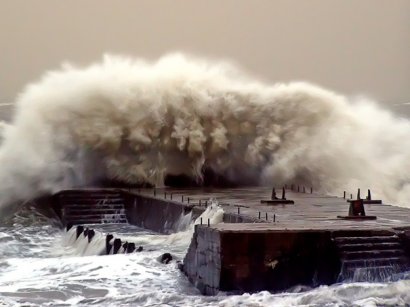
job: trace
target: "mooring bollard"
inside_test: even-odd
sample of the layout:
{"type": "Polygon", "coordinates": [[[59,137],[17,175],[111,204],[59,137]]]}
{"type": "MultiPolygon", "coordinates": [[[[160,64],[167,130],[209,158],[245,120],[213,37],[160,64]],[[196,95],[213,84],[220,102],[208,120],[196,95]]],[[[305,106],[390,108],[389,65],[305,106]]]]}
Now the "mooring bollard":
{"type": "Polygon", "coordinates": [[[272,189],[271,198],[271,200],[273,200],[277,199],[275,188],[274,186],[272,189]]]}

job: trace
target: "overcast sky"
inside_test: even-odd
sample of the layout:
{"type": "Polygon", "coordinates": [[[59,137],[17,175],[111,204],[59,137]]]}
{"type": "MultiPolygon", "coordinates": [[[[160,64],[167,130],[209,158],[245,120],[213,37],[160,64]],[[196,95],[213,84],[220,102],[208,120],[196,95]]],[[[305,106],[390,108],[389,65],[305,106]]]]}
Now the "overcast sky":
{"type": "Polygon", "coordinates": [[[21,0],[0,0],[0,102],[13,102],[17,94],[26,83],[38,79],[44,71],[58,67],[63,60],[83,64],[99,59],[106,52],[146,57],[153,59],[171,51],[185,51],[199,55],[231,59],[255,75],[272,82],[280,81],[305,80],[327,87],[347,95],[365,94],[396,110],[410,115],[410,105],[400,107],[394,105],[410,102],[410,0],[312,0],[308,1],[244,0],[224,0],[180,1],[176,0],[118,1],[93,0],[89,1],[21,0]]]}

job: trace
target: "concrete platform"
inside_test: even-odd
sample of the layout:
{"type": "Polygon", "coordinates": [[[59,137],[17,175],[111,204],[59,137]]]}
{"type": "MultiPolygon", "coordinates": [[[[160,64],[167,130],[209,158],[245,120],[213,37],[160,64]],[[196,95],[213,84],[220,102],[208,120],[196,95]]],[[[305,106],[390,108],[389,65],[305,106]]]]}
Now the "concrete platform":
{"type": "MultiPolygon", "coordinates": [[[[311,193],[310,189],[300,189],[301,192],[286,190],[286,198],[294,204],[276,204],[262,203],[261,200],[270,200],[273,191],[268,187],[250,187],[248,188],[222,189],[196,188],[182,189],[166,188],[144,189],[123,189],[119,191],[122,198],[127,222],[154,231],[165,233],[179,231],[181,217],[194,219],[200,215],[210,203],[218,203],[224,210],[223,223],[208,226],[206,221],[201,225],[196,225],[194,234],[182,267],[189,280],[204,294],[213,295],[221,291],[239,293],[265,290],[274,291],[281,291],[296,285],[316,286],[344,281],[368,281],[369,276],[374,276],[374,282],[380,276],[388,276],[408,270],[410,266],[410,209],[377,203],[364,203],[367,216],[377,216],[376,220],[352,219],[341,219],[337,217],[348,215],[350,205],[348,199],[311,193]],[[359,276],[366,276],[367,280],[361,280],[359,276]],[[367,274],[356,274],[358,270],[367,274]]],[[[60,200],[55,206],[58,215],[63,218],[67,204],[60,200]]],[[[78,206],[71,205],[72,215],[78,211],[78,206]]],[[[102,190],[95,189],[93,193],[100,195],[102,190]]],[[[84,203],[92,207],[89,202],[82,199],[84,203]]]]}
{"type": "Polygon", "coordinates": [[[213,225],[197,225],[192,241],[184,261],[183,270],[190,280],[205,295],[215,295],[220,291],[239,293],[267,290],[272,291],[281,291],[297,285],[315,286],[343,281],[367,281],[373,275],[376,282],[380,276],[398,274],[410,268],[410,209],[375,203],[364,204],[366,215],[378,217],[375,219],[341,219],[337,217],[348,215],[350,203],[346,199],[330,196],[286,190],[286,200],[292,200],[295,204],[271,204],[260,202],[271,197],[271,188],[252,187],[231,189],[154,189],[148,189],[137,191],[140,195],[158,202],[169,201],[172,195],[172,201],[197,208],[203,208],[205,203],[216,201],[225,210],[224,223],[213,225]],[[356,272],[367,272],[360,275],[356,272]],[[367,276],[364,280],[359,276],[367,276]]]}
{"type": "MultiPolygon", "coordinates": [[[[273,223],[273,215],[275,215],[275,224],[271,226],[280,229],[327,229],[331,228],[338,229],[356,228],[361,229],[382,229],[396,227],[410,227],[410,208],[406,208],[381,204],[365,204],[366,215],[377,216],[377,220],[341,220],[336,217],[348,215],[349,207],[349,200],[339,197],[297,192],[286,190],[286,200],[293,200],[295,204],[271,205],[261,203],[261,200],[269,199],[271,195],[271,188],[265,187],[250,187],[248,188],[222,189],[184,189],[156,188],[155,199],[170,200],[172,194],[173,201],[183,204],[187,204],[189,198],[189,204],[198,207],[202,207],[213,199],[219,203],[227,214],[236,215],[252,219],[256,222],[266,222],[273,223]]],[[[136,193],[150,197],[154,197],[154,189],[143,189],[139,190],[133,189],[136,193]]]]}

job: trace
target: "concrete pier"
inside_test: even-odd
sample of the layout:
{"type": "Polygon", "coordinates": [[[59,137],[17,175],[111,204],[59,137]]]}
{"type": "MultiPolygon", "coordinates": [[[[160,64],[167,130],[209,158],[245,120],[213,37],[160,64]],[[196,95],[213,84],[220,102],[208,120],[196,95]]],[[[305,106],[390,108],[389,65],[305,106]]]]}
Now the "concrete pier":
{"type": "MultiPolygon", "coordinates": [[[[115,193],[120,193],[127,221],[132,224],[162,233],[178,231],[180,218],[188,216],[193,219],[199,216],[211,202],[217,202],[224,210],[224,223],[215,225],[197,225],[189,248],[181,269],[203,294],[213,295],[221,291],[240,293],[265,290],[279,291],[299,284],[313,286],[351,280],[357,281],[374,280],[387,275],[392,277],[409,268],[410,242],[410,209],[386,205],[378,202],[363,202],[366,214],[377,217],[373,220],[357,219],[341,219],[337,216],[348,216],[350,202],[343,198],[317,194],[309,188],[302,188],[285,191],[287,203],[263,201],[272,199],[272,188],[253,187],[232,189],[172,189],[168,188],[120,190],[115,193]]],[[[59,209],[64,213],[64,203],[59,209]]]]}

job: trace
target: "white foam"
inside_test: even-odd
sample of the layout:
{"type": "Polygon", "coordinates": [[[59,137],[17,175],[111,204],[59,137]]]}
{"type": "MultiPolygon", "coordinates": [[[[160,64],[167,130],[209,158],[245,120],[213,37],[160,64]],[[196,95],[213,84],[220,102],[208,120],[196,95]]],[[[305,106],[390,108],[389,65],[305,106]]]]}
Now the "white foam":
{"type": "Polygon", "coordinates": [[[142,59],[107,56],[100,62],[85,68],[64,65],[62,69],[47,73],[39,82],[29,85],[19,96],[16,103],[16,115],[11,125],[4,128],[2,145],[0,149],[0,192],[2,205],[21,199],[28,199],[39,194],[85,184],[99,175],[131,182],[146,182],[162,185],[165,174],[185,174],[200,181],[204,165],[217,173],[239,183],[276,184],[293,183],[314,186],[317,191],[340,194],[344,190],[353,192],[358,188],[372,188],[374,197],[406,205],[410,194],[410,121],[398,118],[365,99],[350,100],[343,96],[307,83],[295,83],[267,85],[252,79],[227,63],[213,63],[179,54],[164,56],[153,64],[142,59]]]}

